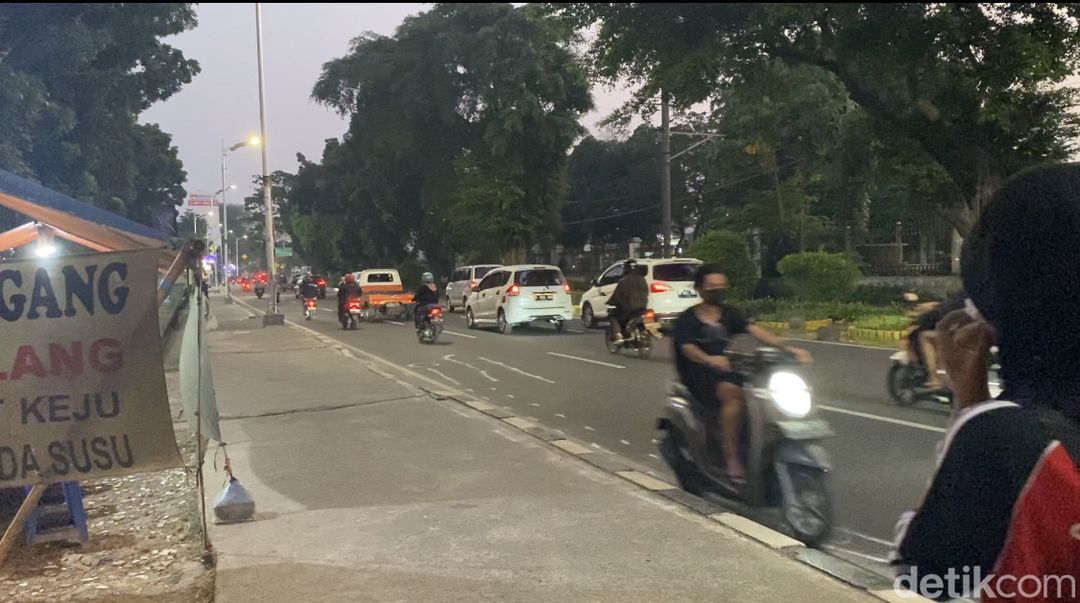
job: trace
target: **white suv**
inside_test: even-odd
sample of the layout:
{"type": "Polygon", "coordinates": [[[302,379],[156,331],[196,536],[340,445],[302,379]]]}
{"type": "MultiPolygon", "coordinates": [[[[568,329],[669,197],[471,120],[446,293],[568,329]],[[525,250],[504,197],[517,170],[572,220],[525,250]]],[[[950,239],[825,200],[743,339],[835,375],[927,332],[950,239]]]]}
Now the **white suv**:
{"type": "Polygon", "coordinates": [[[477,289],[480,281],[492,270],[499,267],[498,265],[475,265],[460,267],[454,270],[445,291],[445,305],[448,312],[453,312],[456,307],[464,308],[471,293],[477,289]]]}
{"type": "Polygon", "coordinates": [[[559,268],[551,265],[517,265],[497,268],[488,273],[480,282],[466,302],[466,320],[470,329],[485,325],[495,325],[503,334],[510,334],[514,326],[537,321],[553,323],[558,332],[563,332],[566,323],[573,316],[570,286],[559,268]]]}
{"type": "MultiPolygon", "coordinates": [[[[650,288],[648,309],[654,311],[662,327],[669,327],[680,313],[700,302],[693,285],[695,272],[702,261],[690,258],[669,258],[667,259],[638,259],[633,261],[647,269],[646,279],[650,288]]],[[[581,318],[587,329],[597,327],[599,321],[607,318],[608,310],[607,301],[614,291],[618,282],[624,274],[627,259],[610,266],[599,278],[592,280],[592,286],[581,298],[581,318]]]]}

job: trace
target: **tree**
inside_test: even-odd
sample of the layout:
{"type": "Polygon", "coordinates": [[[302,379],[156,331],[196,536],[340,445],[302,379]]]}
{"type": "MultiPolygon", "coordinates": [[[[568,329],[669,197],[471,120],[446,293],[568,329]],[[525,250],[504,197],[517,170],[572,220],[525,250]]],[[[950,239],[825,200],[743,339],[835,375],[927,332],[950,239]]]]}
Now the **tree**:
{"type": "Polygon", "coordinates": [[[198,72],[198,65],[160,39],[193,28],[197,22],[191,4],[171,3],[141,4],[3,4],[0,12],[0,167],[40,180],[45,185],[151,225],[173,227],[176,206],[183,202],[182,183],[186,177],[169,136],[156,126],[137,124],[137,116],[156,102],[167,99],[198,72]]]}
{"type": "Polygon", "coordinates": [[[937,209],[964,233],[998,181],[1028,165],[1067,158],[1077,131],[1077,119],[1068,112],[1078,93],[1061,83],[1077,69],[1080,52],[1080,7],[1069,4],[1031,3],[995,4],[902,3],[882,4],[573,4],[548,7],[577,27],[599,26],[590,54],[596,73],[605,78],[625,77],[640,85],[632,107],[643,107],[664,88],[684,107],[710,97],[722,82],[760,68],[767,58],[824,70],[840,80],[851,99],[866,112],[878,140],[900,139],[909,142],[947,178],[948,199],[936,199],[937,209]]]}
{"type": "Polygon", "coordinates": [[[177,223],[177,236],[183,238],[198,238],[205,241],[208,231],[208,226],[205,217],[192,211],[188,210],[179,216],[177,223]]]}
{"type": "Polygon", "coordinates": [[[580,132],[579,117],[592,106],[586,78],[571,50],[567,31],[553,26],[532,7],[516,8],[508,4],[438,4],[431,11],[406,19],[391,38],[367,34],[354,40],[349,55],[327,63],[312,93],[315,99],[350,117],[350,127],[339,148],[327,149],[322,164],[343,188],[334,195],[347,230],[361,238],[357,251],[368,261],[394,264],[420,253],[443,270],[450,268],[454,252],[466,254],[478,250],[509,257],[536,243],[550,242],[558,224],[558,205],[564,194],[563,172],[567,150],[580,132]]]}
{"type": "Polygon", "coordinates": [[[745,297],[754,289],[758,279],[757,269],[751,259],[745,236],[729,231],[715,230],[698,237],[689,247],[687,255],[705,262],[717,264],[721,266],[729,280],[729,288],[736,297],[745,297]]]}

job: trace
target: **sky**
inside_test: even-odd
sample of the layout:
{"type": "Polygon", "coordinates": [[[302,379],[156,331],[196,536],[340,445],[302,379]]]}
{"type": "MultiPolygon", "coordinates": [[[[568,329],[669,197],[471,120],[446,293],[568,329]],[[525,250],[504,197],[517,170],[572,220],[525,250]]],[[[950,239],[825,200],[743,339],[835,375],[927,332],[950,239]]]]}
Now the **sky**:
{"type": "MultiPolygon", "coordinates": [[[[311,90],[325,62],[346,55],[350,40],[367,31],[389,36],[407,15],[424,11],[425,4],[271,3],[262,5],[269,169],[295,172],[297,151],[318,162],[326,139],[342,136],[347,129],[347,121],[310,99],[311,90]]],[[[254,4],[197,4],[199,26],[165,40],[201,65],[201,72],[175,96],[150,108],[139,117],[142,123],[156,123],[172,135],[188,177],[187,192],[210,194],[221,188],[220,148],[246,139],[259,131],[258,79],[254,4]]],[[[241,148],[228,154],[227,184],[239,186],[226,200],[238,202],[253,189],[252,178],[262,170],[259,149],[241,148]]],[[[629,97],[627,90],[594,89],[595,108],[582,122],[590,129],[629,97]]]]}

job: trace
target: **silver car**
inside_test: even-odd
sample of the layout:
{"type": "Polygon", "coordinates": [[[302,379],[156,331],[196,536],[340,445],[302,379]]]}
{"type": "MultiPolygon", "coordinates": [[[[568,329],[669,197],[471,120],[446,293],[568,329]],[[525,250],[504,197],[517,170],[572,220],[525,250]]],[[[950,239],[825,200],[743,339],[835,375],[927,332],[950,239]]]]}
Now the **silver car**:
{"type": "Polygon", "coordinates": [[[501,265],[487,264],[466,266],[455,269],[445,290],[445,305],[448,312],[453,312],[455,307],[464,308],[469,295],[476,290],[479,282],[492,270],[501,265]]]}

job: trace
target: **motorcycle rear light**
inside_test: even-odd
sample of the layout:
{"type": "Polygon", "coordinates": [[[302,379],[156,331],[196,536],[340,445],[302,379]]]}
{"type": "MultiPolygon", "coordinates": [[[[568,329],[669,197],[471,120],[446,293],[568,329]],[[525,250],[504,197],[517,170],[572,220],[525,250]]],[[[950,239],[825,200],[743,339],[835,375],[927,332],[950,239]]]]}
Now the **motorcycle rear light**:
{"type": "Polygon", "coordinates": [[[656,314],[654,310],[647,310],[644,315],[644,321],[650,323],[655,322],[656,318],[656,314]]]}
{"type": "Polygon", "coordinates": [[[515,297],[520,294],[520,287],[516,284],[508,288],[506,292],[506,296],[515,297]]]}
{"type": "Polygon", "coordinates": [[[661,293],[668,292],[672,290],[671,286],[664,283],[658,282],[653,282],[650,286],[650,291],[653,293],[661,293]]]}
{"type": "Polygon", "coordinates": [[[307,300],[305,303],[305,307],[308,308],[315,308],[317,303],[313,300],[307,300]]]}
{"type": "Polygon", "coordinates": [[[351,309],[359,309],[360,305],[359,301],[353,301],[349,302],[348,307],[351,309]]]}
{"type": "Polygon", "coordinates": [[[431,317],[436,317],[441,316],[442,312],[442,309],[438,307],[429,310],[428,315],[431,317]]]}

